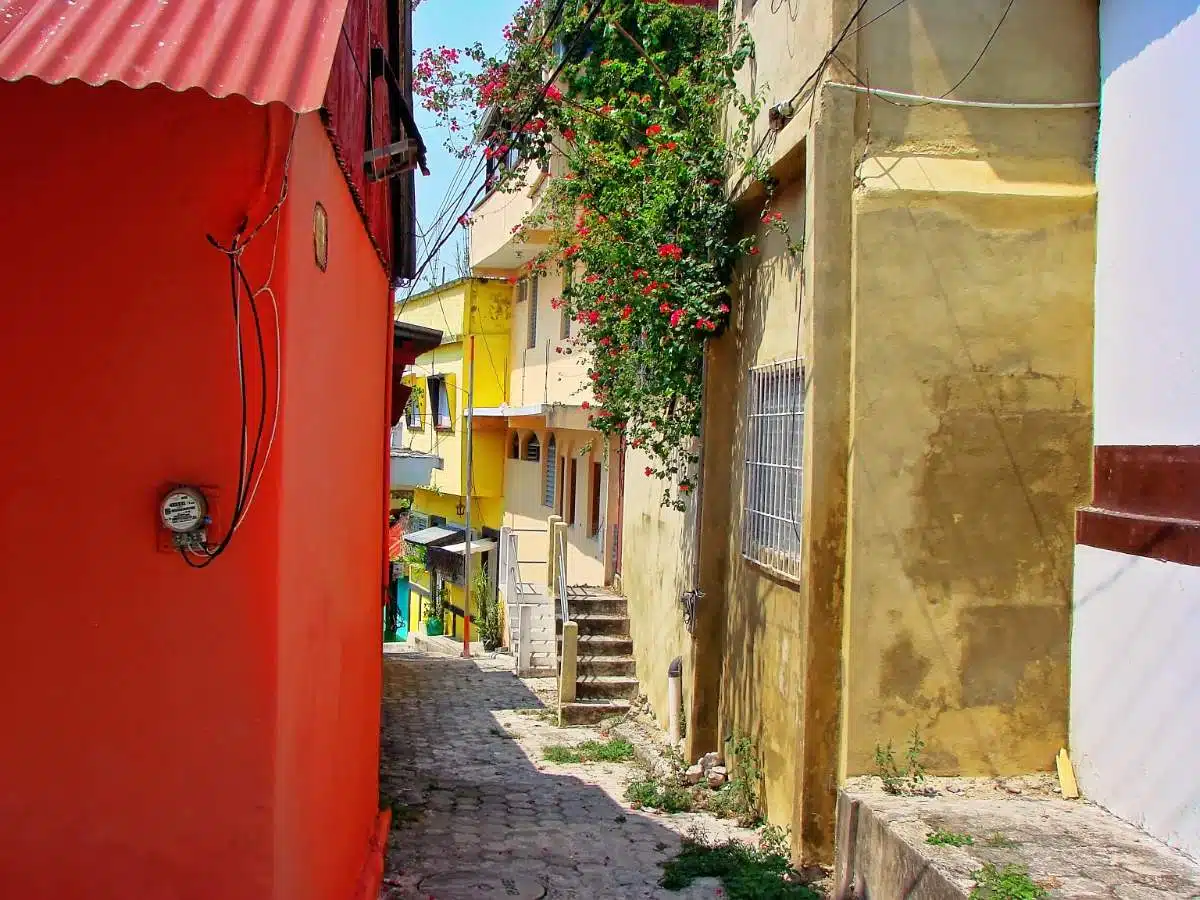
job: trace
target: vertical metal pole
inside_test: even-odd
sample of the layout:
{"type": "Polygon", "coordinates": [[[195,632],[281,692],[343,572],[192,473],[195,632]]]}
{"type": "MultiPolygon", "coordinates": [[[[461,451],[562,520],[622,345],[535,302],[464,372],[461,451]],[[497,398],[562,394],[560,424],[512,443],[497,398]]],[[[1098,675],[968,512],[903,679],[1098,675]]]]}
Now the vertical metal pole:
{"type": "Polygon", "coordinates": [[[473,589],[471,577],[473,552],[472,553],[471,512],[473,485],[473,412],[475,381],[475,336],[471,335],[469,341],[467,415],[466,480],[465,515],[466,541],[464,559],[466,592],[465,590],[463,644],[462,656],[470,659],[470,609],[473,589]]]}

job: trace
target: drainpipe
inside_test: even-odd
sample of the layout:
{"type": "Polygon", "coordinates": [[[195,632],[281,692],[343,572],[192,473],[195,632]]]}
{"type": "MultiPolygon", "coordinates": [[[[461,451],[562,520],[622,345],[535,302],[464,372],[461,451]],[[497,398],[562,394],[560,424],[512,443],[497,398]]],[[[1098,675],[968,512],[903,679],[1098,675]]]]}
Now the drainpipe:
{"type": "Polygon", "coordinates": [[[680,715],[682,704],[682,657],[677,657],[669,664],[668,675],[669,737],[672,748],[678,747],[681,739],[680,715]]]}

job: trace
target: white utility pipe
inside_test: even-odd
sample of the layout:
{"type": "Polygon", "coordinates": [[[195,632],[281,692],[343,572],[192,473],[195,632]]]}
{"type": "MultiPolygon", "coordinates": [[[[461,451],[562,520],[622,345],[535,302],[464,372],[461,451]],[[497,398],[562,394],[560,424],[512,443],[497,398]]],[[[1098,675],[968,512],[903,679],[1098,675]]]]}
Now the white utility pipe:
{"type": "Polygon", "coordinates": [[[682,682],[682,658],[677,658],[669,665],[668,677],[669,738],[672,747],[678,747],[681,740],[681,732],[682,682]]]}

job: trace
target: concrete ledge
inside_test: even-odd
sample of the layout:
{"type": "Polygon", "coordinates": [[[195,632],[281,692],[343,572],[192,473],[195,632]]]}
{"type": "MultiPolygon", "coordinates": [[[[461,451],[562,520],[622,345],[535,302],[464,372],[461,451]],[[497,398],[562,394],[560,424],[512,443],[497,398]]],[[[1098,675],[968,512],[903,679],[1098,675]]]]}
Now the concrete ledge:
{"type": "Polygon", "coordinates": [[[851,786],[839,791],[837,810],[837,855],[834,880],[836,900],[967,900],[976,884],[972,875],[986,863],[1021,866],[1057,900],[1175,900],[1200,897],[1200,866],[1102,809],[1084,801],[1020,797],[983,799],[939,794],[927,797],[893,796],[861,782],[878,782],[874,779],[855,779],[851,786]],[[925,838],[938,829],[972,836],[974,844],[962,847],[928,845],[925,838]]]}
{"type": "MultiPolygon", "coordinates": [[[[462,650],[462,641],[445,636],[431,636],[418,632],[410,632],[409,639],[414,648],[423,652],[447,656],[461,656],[462,650]]],[[[481,642],[471,642],[470,647],[472,656],[479,656],[486,655],[481,642]]]]}

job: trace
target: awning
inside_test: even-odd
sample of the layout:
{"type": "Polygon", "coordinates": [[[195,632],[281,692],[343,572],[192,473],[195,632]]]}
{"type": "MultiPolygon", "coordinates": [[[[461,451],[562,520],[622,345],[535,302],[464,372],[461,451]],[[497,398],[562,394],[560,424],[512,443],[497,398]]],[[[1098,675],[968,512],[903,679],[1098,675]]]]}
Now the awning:
{"type": "MultiPolygon", "coordinates": [[[[498,547],[498,542],[491,539],[480,539],[471,541],[471,551],[472,555],[490,551],[498,547]]],[[[466,541],[460,543],[438,547],[439,550],[460,555],[465,555],[466,541]]]]}
{"type": "Polygon", "coordinates": [[[437,546],[437,542],[462,536],[462,530],[439,526],[433,526],[404,536],[404,540],[409,543],[424,546],[437,546]]]}

